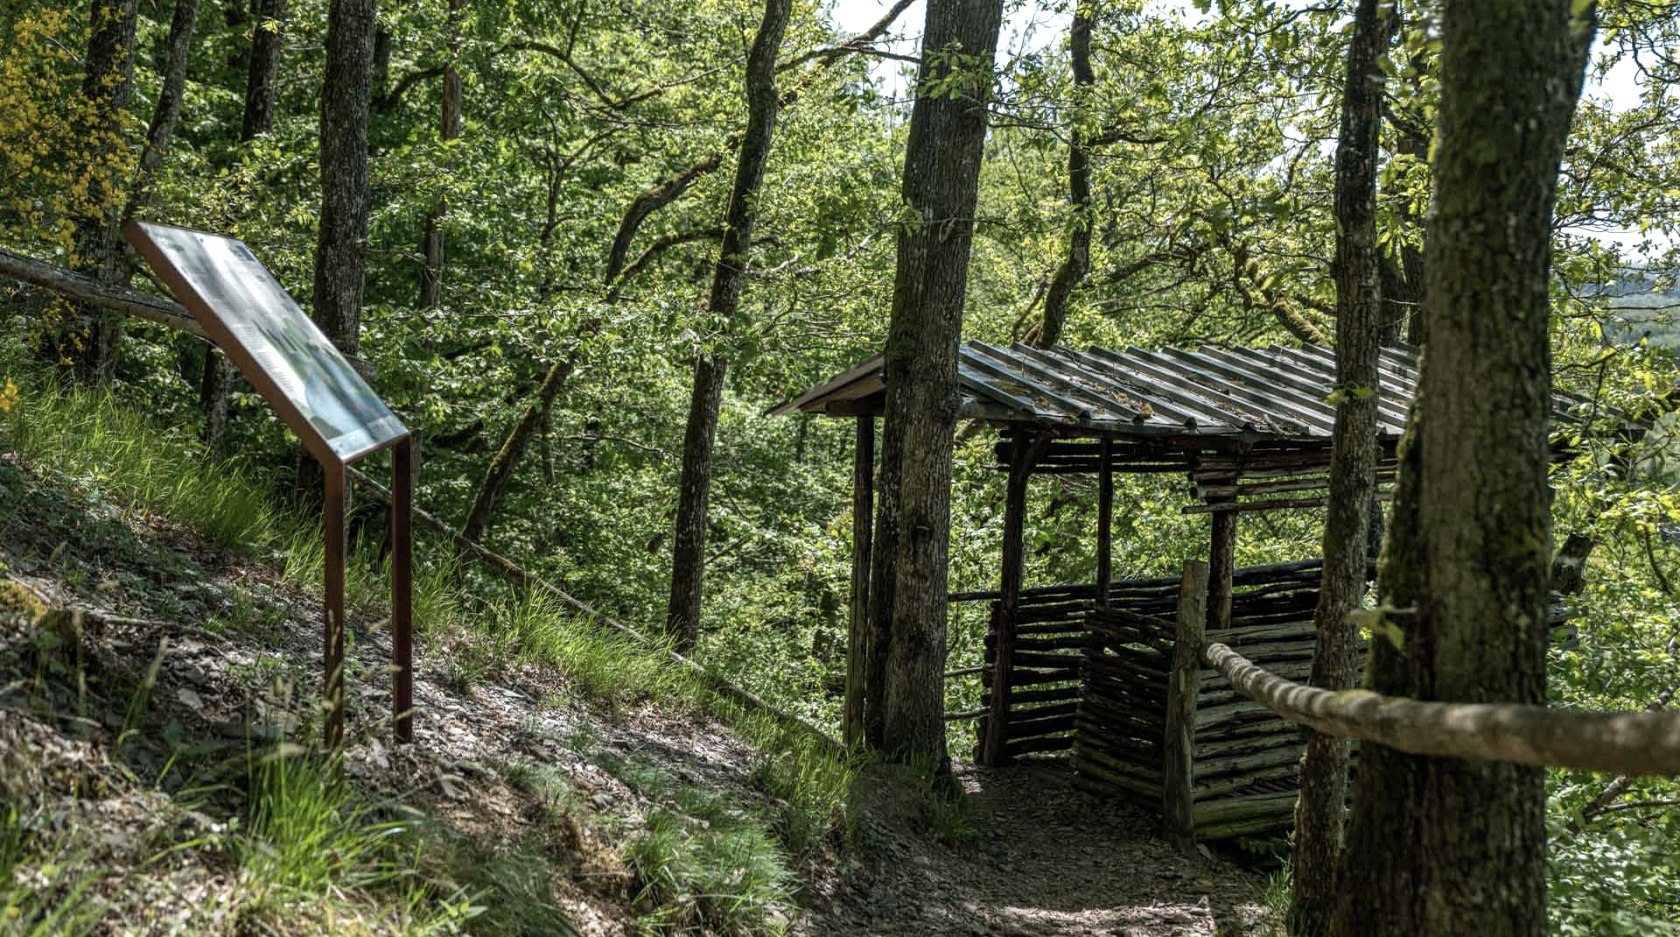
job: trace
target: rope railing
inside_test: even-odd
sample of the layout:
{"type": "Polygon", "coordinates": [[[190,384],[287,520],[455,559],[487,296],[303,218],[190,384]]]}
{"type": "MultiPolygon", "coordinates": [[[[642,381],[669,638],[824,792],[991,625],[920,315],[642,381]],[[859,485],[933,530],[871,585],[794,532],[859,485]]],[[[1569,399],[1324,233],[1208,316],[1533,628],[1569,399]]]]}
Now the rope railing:
{"type": "Polygon", "coordinates": [[[1680,776],[1680,712],[1584,712],[1521,704],[1432,702],[1382,695],[1366,690],[1330,691],[1293,682],[1264,670],[1227,646],[1216,642],[1205,646],[1203,660],[1227,679],[1236,691],[1290,721],[1329,735],[1373,742],[1411,754],[1492,760],[1542,767],[1560,767],[1633,776],[1680,776]]]}

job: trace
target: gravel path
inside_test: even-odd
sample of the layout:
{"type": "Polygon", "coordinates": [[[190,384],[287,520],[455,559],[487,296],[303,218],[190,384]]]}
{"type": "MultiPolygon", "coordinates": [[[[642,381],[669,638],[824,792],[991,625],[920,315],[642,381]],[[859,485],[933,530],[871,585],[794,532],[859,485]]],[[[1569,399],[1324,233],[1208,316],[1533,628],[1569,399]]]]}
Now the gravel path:
{"type": "Polygon", "coordinates": [[[814,911],[802,930],[811,935],[1010,935],[1016,937],[1164,937],[1171,935],[1263,935],[1269,933],[1261,903],[1265,877],[1204,856],[1181,858],[1153,832],[1157,822],[1137,810],[1075,790],[1065,764],[1038,761],[994,770],[959,764],[956,776],[967,793],[978,838],[953,846],[931,845],[927,837],[903,836],[865,821],[859,835],[872,859],[846,868],[845,882],[833,893],[813,901],[814,911]]]}

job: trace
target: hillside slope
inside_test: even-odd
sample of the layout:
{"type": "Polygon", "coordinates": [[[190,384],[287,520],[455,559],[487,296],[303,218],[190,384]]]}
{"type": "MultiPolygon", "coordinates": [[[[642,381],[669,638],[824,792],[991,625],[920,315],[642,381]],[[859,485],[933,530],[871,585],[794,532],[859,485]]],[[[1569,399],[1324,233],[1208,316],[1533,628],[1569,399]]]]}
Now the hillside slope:
{"type": "Polygon", "coordinates": [[[184,525],[152,509],[159,502],[97,473],[83,477],[9,451],[0,453],[0,787],[0,890],[5,933],[558,934],[701,933],[1143,935],[1246,933],[1261,927],[1261,879],[1214,862],[1173,857],[1139,817],[1075,793],[1054,769],[958,770],[969,795],[964,807],[940,807],[877,769],[866,773],[869,810],[841,810],[853,769],[763,718],[721,705],[655,654],[594,631],[529,597],[452,594],[439,583],[467,581],[447,565],[422,587],[414,746],[393,747],[389,741],[388,637],[371,572],[350,621],[348,744],[340,773],[315,755],[321,626],[308,539],[229,543],[222,525],[184,525]]]}

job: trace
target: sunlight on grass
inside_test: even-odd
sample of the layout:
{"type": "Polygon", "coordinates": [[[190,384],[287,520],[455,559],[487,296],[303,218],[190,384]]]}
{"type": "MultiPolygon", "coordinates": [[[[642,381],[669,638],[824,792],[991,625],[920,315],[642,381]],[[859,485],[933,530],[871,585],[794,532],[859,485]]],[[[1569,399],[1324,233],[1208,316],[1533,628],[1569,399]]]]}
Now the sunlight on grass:
{"type": "Polygon", "coordinates": [[[48,381],[27,381],[17,403],[0,419],[8,444],[29,467],[66,474],[95,495],[115,502],[128,512],[153,512],[174,518],[221,545],[242,545],[261,541],[272,531],[277,517],[268,499],[235,462],[212,463],[203,458],[198,442],[183,432],[162,427],[106,392],[67,388],[48,381]]]}

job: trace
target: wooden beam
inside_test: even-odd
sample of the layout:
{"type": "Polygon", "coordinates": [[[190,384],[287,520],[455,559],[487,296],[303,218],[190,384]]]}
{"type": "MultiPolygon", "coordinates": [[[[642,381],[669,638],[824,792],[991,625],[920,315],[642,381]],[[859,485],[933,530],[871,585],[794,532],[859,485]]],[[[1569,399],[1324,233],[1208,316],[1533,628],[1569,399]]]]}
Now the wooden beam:
{"type": "Polygon", "coordinates": [[[1208,617],[1207,626],[1209,630],[1219,631],[1230,627],[1232,611],[1232,597],[1237,527],[1237,513],[1227,511],[1212,514],[1210,527],[1209,584],[1207,603],[1208,617]]]}
{"type": "Polygon", "coordinates": [[[1113,441],[1105,437],[1101,442],[1099,455],[1098,490],[1098,515],[1096,581],[1096,605],[1100,608],[1107,608],[1110,603],[1110,589],[1112,574],[1113,463],[1113,441]]]}
{"type": "Polygon", "coordinates": [[[194,317],[178,304],[162,298],[123,287],[109,286],[83,274],[0,248],[0,275],[105,309],[154,322],[208,340],[206,334],[194,317]]]}
{"type": "Polygon", "coordinates": [[[1165,838],[1179,851],[1188,854],[1194,852],[1194,738],[1201,665],[1201,650],[1208,618],[1210,565],[1197,560],[1185,562],[1179,591],[1172,667],[1169,677],[1162,773],[1162,813],[1165,838]]]}
{"type": "Polygon", "coordinates": [[[856,433],[854,450],[852,552],[846,676],[843,709],[843,742],[849,747],[856,747],[863,739],[865,691],[881,689],[865,687],[872,529],[875,434],[874,417],[860,414],[856,419],[856,433]]]}
{"type": "Polygon", "coordinates": [[[1011,452],[1011,468],[1007,479],[999,598],[992,617],[993,671],[987,717],[984,723],[978,761],[985,765],[996,765],[1004,760],[1012,684],[1016,608],[1024,576],[1024,518],[1027,490],[1034,466],[1050,443],[1051,437],[1039,434],[1026,446],[1017,438],[1011,452]]]}

